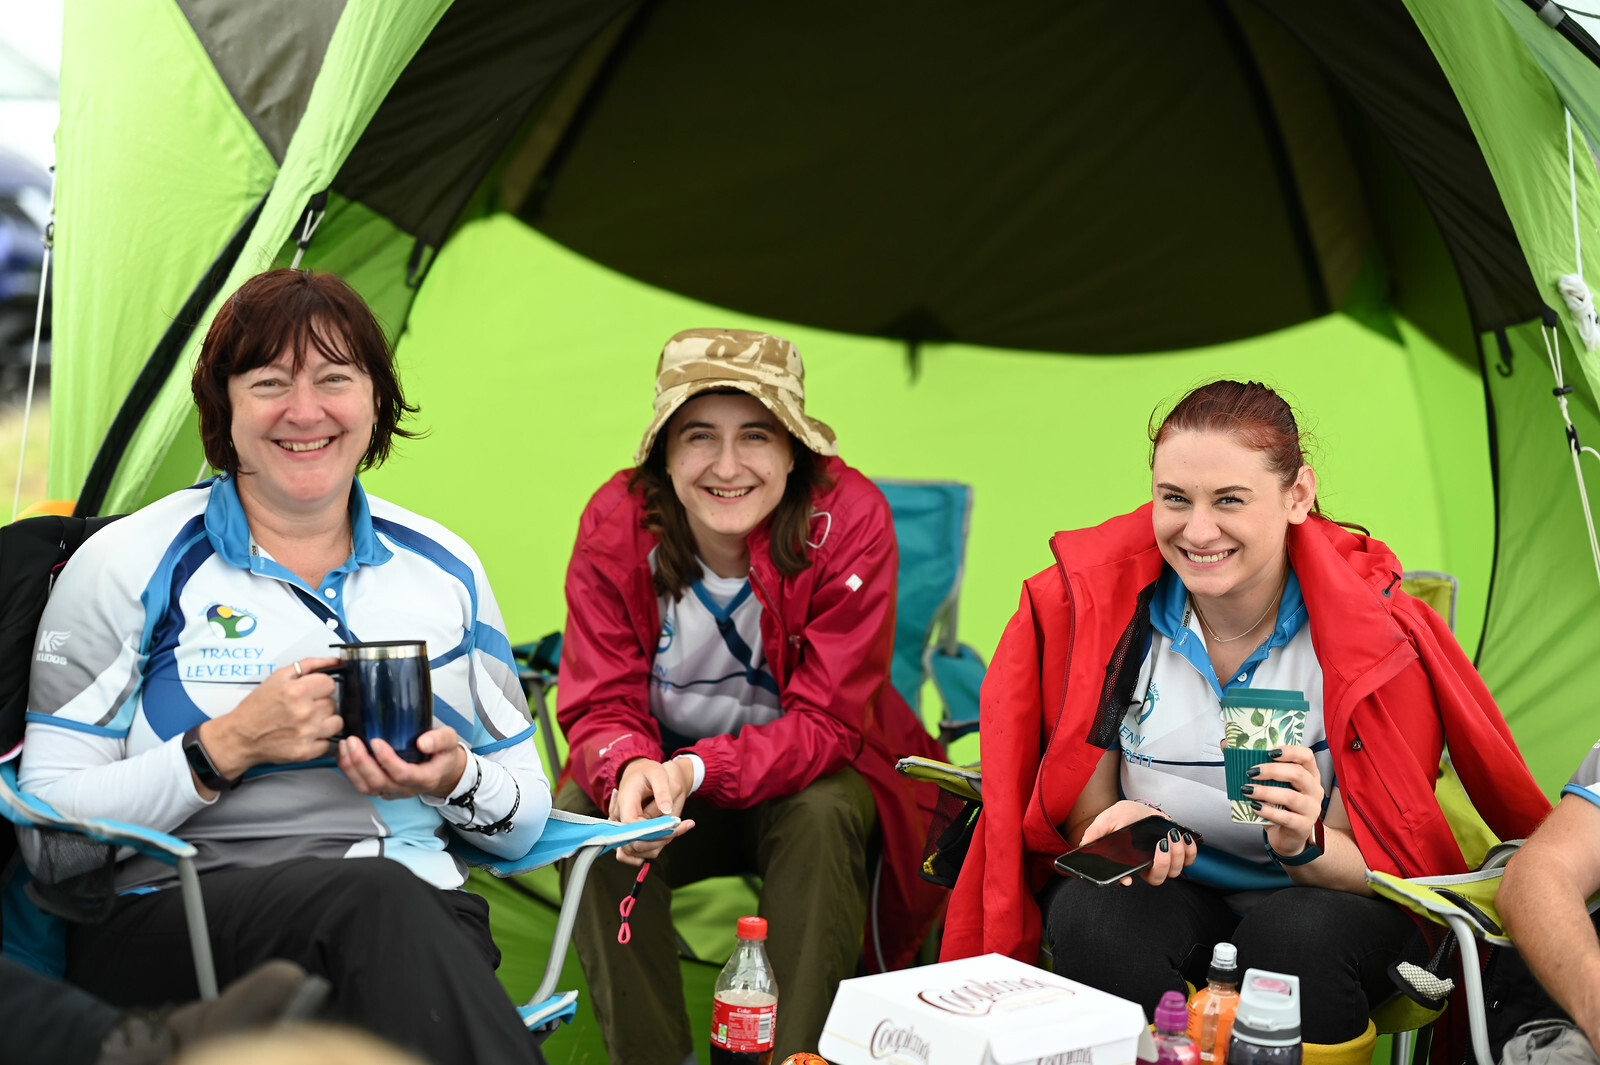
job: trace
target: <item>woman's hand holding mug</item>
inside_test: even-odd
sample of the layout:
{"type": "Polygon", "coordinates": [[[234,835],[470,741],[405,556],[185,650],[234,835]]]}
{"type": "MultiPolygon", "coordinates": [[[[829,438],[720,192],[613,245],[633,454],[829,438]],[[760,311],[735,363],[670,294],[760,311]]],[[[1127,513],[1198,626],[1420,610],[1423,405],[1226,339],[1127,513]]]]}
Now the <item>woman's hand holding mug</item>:
{"type": "Polygon", "coordinates": [[[1284,783],[1289,787],[1264,787],[1248,784],[1240,791],[1261,817],[1272,823],[1265,830],[1273,851],[1286,857],[1298,855],[1312,836],[1316,823],[1322,816],[1325,793],[1313,753],[1307,746],[1294,745],[1280,748],[1272,752],[1272,760],[1249,768],[1249,776],[1254,781],[1276,781],[1284,783]]]}
{"type": "Polygon", "coordinates": [[[333,699],[334,678],[314,671],[339,663],[339,658],[313,657],[299,660],[273,672],[245,696],[233,710],[201,724],[198,737],[219,774],[233,781],[254,765],[291,763],[327,756],[329,741],[338,736],[345,726],[333,699]]]}

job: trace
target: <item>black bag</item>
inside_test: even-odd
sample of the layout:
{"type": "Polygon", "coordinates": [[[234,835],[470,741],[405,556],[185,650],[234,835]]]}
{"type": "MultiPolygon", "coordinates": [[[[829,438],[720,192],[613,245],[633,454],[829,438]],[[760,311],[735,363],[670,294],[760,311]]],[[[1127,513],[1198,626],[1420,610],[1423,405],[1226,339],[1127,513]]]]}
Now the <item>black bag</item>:
{"type": "Polygon", "coordinates": [[[12,750],[23,739],[30,673],[39,623],[55,577],[84,540],[117,516],[88,518],[54,515],[28,517],[0,529],[0,756],[12,750]]]}

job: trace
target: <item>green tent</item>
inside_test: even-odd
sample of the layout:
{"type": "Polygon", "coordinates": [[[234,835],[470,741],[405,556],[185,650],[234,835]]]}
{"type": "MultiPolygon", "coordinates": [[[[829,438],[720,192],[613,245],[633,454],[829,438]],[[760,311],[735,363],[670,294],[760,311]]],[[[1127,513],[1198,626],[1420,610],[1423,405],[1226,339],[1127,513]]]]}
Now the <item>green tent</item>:
{"type": "Polygon", "coordinates": [[[1026,576],[1048,564],[1047,534],[1102,519],[1147,499],[1145,423],[1152,409],[1213,375],[1266,378],[1297,402],[1316,438],[1324,505],[1392,543],[1408,566],[1460,577],[1459,635],[1497,695],[1542,784],[1553,791],[1594,737],[1588,695],[1600,685],[1600,585],[1547,345],[1556,342],[1577,440],[1600,440],[1600,363],[1585,350],[1556,285],[1563,274],[1600,278],[1600,193],[1585,134],[1600,135],[1600,52],[1554,5],[1532,0],[1159,0],[1141,5],[1024,0],[873,5],[601,0],[278,0],[143,0],[67,6],[63,48],[50,488],[86,512],[124,512],[203,474],[187,375],[214,306],[251,273],[292,260],[349,277],[396,335],[403,379],[429,433],[365,480],[371,490],[448,523],[479,549],[517,641],[561,626],[563,568],[586,495],[628,458],[647,419],[655,352],[673,331],[702,324],[766,328],[794,338],[808,359],[811,409],[837,429],[846,458],[876,477],[963,479],[976,487],[961,636],[988,653],[1026,576]]]}

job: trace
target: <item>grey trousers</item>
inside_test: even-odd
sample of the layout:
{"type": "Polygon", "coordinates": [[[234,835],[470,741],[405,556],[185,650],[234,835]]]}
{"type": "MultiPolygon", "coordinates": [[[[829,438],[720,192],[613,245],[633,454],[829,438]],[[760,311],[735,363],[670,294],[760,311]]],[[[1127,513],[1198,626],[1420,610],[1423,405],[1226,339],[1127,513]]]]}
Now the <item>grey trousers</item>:
{"type": "MultiPolygon", "coordinates": [[[[868,848],[876,823],[875,805],[866,782],[849,767],[793,795],[744,810],[721,809],[691,796],[682,815],[697,825],[663,849],[642,886],[630,919],[631,943],[618,944],[619,904],[633,886],[638,870],[607,855],[593,865],[581,902],[574,938],[612,1065],[678,1065],[697,1045],[709,1043],[710,1017],[687,1016],[670,910],[671,889],[709,877],[756,873],[763,883],[758,914],[770,922],[766,948],[780,992],[773,1062],[799,1051],[814,1052],[839,981],[854,975],[868,900],[868,848]]],[[[582,789],[571,782],[557,795],[556,808],[596,816],[600,813],[582,789]]]]}

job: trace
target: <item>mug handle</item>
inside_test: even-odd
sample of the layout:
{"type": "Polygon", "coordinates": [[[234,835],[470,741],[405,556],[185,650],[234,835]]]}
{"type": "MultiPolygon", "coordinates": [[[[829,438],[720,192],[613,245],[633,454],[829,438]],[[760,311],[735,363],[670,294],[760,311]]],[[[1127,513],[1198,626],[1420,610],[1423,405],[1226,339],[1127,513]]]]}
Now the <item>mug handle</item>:
{"type": "MultiPolygon", "coordinates": [[[[345,717],[342,696],[344,687],[342,683],[336,683],[333,696],[336,710],[345,721],[345,728],[333,739],[342,739],[357,734],[351,730],[349,719],[345,717]]],[[[307,673],[322,673],[341,679],[350,673],[353,663],[347,660],[334,665],[309,671],[307,673]]]]}

